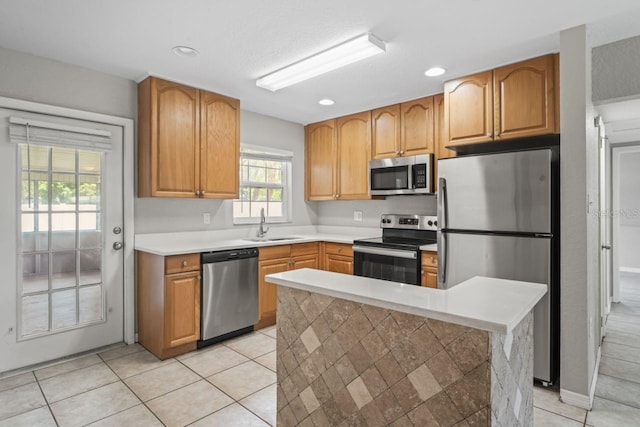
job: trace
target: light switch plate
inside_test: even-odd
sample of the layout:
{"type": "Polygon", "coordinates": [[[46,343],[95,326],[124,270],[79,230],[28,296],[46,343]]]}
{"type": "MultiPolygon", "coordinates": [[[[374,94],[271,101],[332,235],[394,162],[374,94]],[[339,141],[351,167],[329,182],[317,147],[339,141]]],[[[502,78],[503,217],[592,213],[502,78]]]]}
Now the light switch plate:
{"type": "Polygon", "coordinates": [[[203,221],[205,225],[209,225],[211,222],[211,214],[209,213],[203,213],[203,221]]]}
{"type": "Polygon", "coordinates": [[[363,219],[363,215],[362,211],[354,211],[354,221],[362,221],[363,219]]]}

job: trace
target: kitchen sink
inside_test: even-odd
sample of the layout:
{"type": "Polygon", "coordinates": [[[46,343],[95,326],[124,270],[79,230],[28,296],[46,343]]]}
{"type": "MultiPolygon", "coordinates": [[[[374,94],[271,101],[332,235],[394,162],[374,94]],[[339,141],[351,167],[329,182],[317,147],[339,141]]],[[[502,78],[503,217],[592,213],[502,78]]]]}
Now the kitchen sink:
{"type": "Polygon", "coordinates": [[[293,236],[285,236],[281,237],[267,237],[257,238],[243,239],[245,240],[255,242],[270,242],[277,241],[294,240],[303,239],[303,237],[293,236]]]}

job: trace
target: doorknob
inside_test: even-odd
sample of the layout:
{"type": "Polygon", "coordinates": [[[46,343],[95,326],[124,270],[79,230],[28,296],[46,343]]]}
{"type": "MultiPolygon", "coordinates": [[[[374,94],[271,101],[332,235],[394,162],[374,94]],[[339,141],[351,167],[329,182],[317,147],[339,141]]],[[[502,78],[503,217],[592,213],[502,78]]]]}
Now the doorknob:
{"type": "Polygon", "coordinates": [[[121,233],[122,231],[121,227],[117,226],[113,228],[113,233],[117,235],[121,233]]]}
{"type": "Polygon", "coordinates": [[[611,249],[611,246],[609,245],[602,245],[602,249],[609,250],[611,249]]]}
{"type": "Polygon", "coordinates": [[[121,242],[117,242],[113,243],[113,249],[117,250],[121,250],[123,247],[123,243],[121,242]]]}

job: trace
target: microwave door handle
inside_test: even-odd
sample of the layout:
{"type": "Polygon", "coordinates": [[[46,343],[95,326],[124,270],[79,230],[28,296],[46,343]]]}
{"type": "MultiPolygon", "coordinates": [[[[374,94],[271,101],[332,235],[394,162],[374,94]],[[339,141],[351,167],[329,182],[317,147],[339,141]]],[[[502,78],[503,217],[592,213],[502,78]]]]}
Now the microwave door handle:
{"type": "Polygon", "coordinates": [[[416,175],[416,171],[415,164],[413,164],[409,166],[410,170],[407,171],[408,179],[408,188],[411,189],[415,189],[416,175]]]}

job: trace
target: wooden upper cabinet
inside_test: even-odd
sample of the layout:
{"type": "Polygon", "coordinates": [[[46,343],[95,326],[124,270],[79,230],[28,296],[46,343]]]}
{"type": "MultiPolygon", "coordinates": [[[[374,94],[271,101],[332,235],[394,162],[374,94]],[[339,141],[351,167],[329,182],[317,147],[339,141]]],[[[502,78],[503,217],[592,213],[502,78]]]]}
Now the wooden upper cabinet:
{"type": "Polygon", "coordinates": [[[495,69],[493,75],[494,88],[495,140],[507,139],[554,133],[556,126],[555,120],[556,112],[555,79],[554,55],[548,55],[495,69]]]}
{"type": "Polygon", "coordinates": [[[435,149],[436,159],[441,159],[455,157],[457,152],[446,148],[446,142],[444,132],[445,132],[444,109],[444,94],[439,94],[434,96],[434,122],[435,124],[434,129],[435,149]]]}
{"type": "Polygon", "coordinates": [[[239,100],[208,92],[202,92],[200,103],[201,125],[201,157],[202,161],[201,182],[200,188],[202,192],[202,197],[209,198],[238,198],[239,186],[239,176],[238,171],[240,142],[239,137],[239,125],[240,107],[239,100]]]}
{"type": "Polygon", "coordinates": [[[305,154],[306,154],[305,163],[305,200],[333,200],[336,193],[336,120],[329,120],[309,125],[305,128],[306,137],[305,154]]]}
{"type": "Polygon", "coordinates": [[[493,140],[493,71],[487,71],[451,81],[445,83],[444,102],[445,109],[444,114],[445,129],[444,133],[446,146],[484,142],[493,140]]]}
{"type": "Polygon", "coordinates": [[[397,156],[400,149],[401,133],[401,106],[399,104],[389,106],[376,109],[371,112],[372,128],[372,159],[378,159],[388,158],[397,156]]]}
{"type": "Polygon", "coordinates": [[[400,155],[403,156],[434,153],[434,97],[427,97],[404,103],[401,104],[401,136],[400,155]]]}
{"type": "Polygon", "coordinates": [[[150,86],[150,148],[151,160],[150,169],[151,174],[150,189],[151,193],[156,196],[173,197],[194,197],[199,185],[199,94],[199,90],[159,79],[150,79],[150,86]]]}
{"type": "Polygon", "coordinates": [[[138,85],[138,197],[187,197],[236,198],[238,193],[239,119],[239,101],[187,86],[149,76],[138,85]]]}
{"type": "Polygon", "coordinates": [[[368,162],[371,158],[371,111],[340,117],[336,120],[337,134],[337,181],[338,185],[336,195],[338,199],[370,199],[371,197],[368,192],[368,162]]]}

